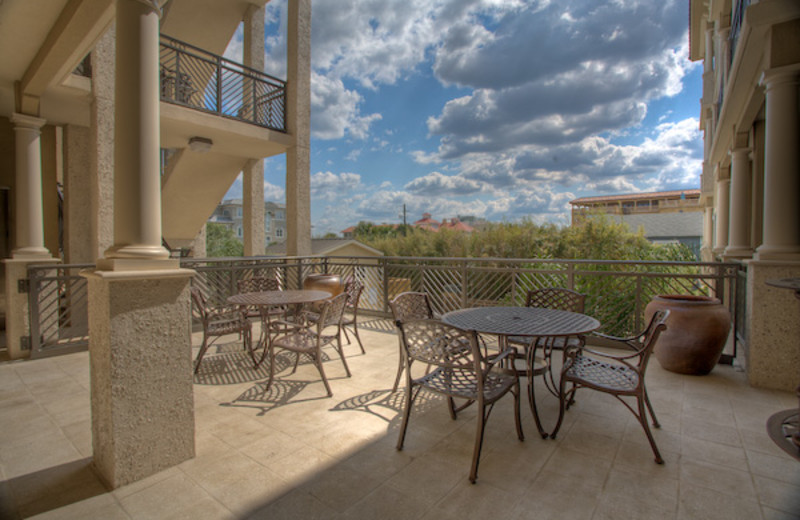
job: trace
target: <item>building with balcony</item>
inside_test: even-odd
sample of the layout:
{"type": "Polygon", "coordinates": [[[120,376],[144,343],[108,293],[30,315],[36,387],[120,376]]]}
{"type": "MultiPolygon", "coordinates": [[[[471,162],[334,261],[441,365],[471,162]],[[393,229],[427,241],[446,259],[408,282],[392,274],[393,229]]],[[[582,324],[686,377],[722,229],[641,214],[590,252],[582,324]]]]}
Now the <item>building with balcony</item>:
{"type": "MultiPolygon", "coordinates": [[[[273,244],[286,242],[286,208],[284,204],[268,201],[264,202],[264,248],[273,244]]],[[[243,203],[242,199],[224,199],[216,208],[208,221],[221,224],[230,229],[239,239],[243,241],[245,226],[243,203]]]]}
{"type": "Polygon", "coordinates": [[[634,233],[641,229],[645,237],[654,244],[679,243],[684,245],[696,254],[699,260],[703,226],[703,208],[699,205],[700,190],[677,190],[679,191],[656,192],[579,198],[571,201],[571,222],[574,227],[588,216],[599,214],[607,215],[616,221],[627,224],[634,233]]]}
{"type": "Polygon", "coordinates": [[[737,338],[745,346],[743,359],[751,385],[790,388],[800,382],[800,350],[796,347],[800,329],[791,292],[772,287],[767,281],[800,276],[800,111],[798,92],[800,84],[800,3],[794,0],[691,0],[690,5],[690,59],[703,62],[703,95],[700,101],[700,125],[704,138],[704,155],[700,200],[704,213],[703,254],[705,259],[737,260],[741,265],[741,296],[745,326],[737,338]]]}
{"type": "Polygon", "coordinates": [[[117,487],[194,456],[190,345],[185,330],[190,310],[189,283],[194,271],[182,269],[167,249],[189,248],[236,177],[243,172],[242,232],[246,255],[264,253],[263,159],[282,154],[286,159],[286,247],[293,255],[310,253],[309,168],[310,63],[310,0],[288,0],[286,79],[264,74],[265,0],[12,0],[0,2],[0,214],[0,250],[4,255],[4,303],[8,354],[13,358],[27,356],[30,339],[25,279],[28,265],[64,262],[97,266],[83,273],[88,287],[88,325],[91,335],[94,463],[109,487],[117,487]],[[221,57],[240,27],[244,37],[241,63],[221,57]],[[145,429],[134,427],[143,420],[152,426],[145,429]],[[63,185],[63,208],[60,204],[59,185],[63,185]]]}

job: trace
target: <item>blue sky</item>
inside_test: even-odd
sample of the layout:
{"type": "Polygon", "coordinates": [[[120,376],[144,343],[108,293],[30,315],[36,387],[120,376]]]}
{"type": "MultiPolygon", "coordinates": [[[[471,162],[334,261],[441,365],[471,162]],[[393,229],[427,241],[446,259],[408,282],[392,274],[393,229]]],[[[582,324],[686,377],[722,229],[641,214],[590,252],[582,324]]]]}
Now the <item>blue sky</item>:
{"type": "MultiPolygon", "coordinates": [[[[439,220],[468,214],[494,221],[514,221],[525,218],[538,222],[569,223],[569,201],[578,197],[649,191],[698,188],[702,162],[702,137],[698,127],[702,66],[688,61],[688,3],[684,0],[402,0],[312,0],[311,214],[314,237],[362,222],[397,223],[405,203],[411,222],[427,211],[439,220]]],[[[266,72],[285,79],[285,34],[286,0],[273,0],[267,4],[266,72]]],[[[284,201],[285,157],[279,156],[265,161],[266,200],[284,201]]],[[[241,34],[237,36],[225,55],[241,60],[241,34]]],[[[241,180],[237,180],[225,198],[241,196],[241,180]]]]}

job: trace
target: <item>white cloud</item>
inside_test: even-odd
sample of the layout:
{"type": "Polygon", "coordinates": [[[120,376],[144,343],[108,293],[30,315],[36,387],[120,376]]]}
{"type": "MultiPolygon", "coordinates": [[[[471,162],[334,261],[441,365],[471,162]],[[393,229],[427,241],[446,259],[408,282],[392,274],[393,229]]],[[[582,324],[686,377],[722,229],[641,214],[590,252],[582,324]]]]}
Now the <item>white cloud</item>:
{"type": "Polygon", "coordinates": [[[312,201],[322,200],[331,201],[350,194],[355,190],[361,188],[361,179],[360,175],[353,173],[347,173],[335,174],[331,172],[319,172],[312,175],[310,179],[310,194],[312,201]]]}

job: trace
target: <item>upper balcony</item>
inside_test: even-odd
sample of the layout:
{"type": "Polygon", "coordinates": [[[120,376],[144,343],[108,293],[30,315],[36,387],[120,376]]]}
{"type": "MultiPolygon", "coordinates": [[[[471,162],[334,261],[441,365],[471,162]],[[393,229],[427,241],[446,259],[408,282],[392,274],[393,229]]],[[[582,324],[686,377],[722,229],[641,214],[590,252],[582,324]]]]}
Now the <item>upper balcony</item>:
{"type": "Polygon", "coordinates": [[[286,133],[286,82],[181,41],[162,34],[160,38],[161,101],[186,107],[286,133]]]}

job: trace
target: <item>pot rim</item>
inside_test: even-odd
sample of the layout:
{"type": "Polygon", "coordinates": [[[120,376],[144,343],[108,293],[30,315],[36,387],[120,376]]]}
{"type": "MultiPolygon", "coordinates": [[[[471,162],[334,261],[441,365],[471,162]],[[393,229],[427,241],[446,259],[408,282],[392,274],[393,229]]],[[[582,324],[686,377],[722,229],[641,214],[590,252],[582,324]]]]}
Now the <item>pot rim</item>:
{"type": "Polygon", "coordinates": [[[663,295],[657,295],[652,299],[655,300],[687,304],[697,304],[701,305],[706,304],[721,304],[721,302],[718,298],[706,296],[673,294],[665,294],[663,295]]]}

